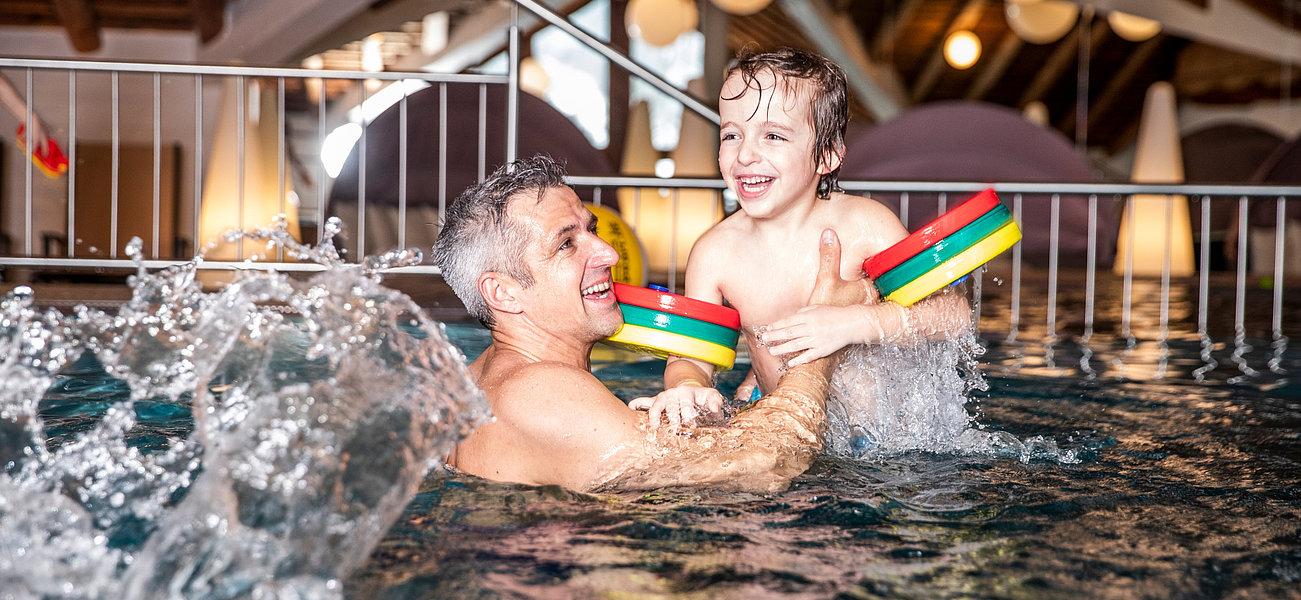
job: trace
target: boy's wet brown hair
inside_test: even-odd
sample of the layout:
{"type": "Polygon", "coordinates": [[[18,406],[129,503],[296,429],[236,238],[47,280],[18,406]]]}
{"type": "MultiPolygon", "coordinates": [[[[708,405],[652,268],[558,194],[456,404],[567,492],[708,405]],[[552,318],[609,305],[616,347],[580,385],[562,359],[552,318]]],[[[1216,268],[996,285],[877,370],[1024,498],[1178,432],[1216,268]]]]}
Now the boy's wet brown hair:
{"type": "MultiPolygon", "coordinates": [[[[756,48],[747,48],[730,63],[724,75],[724,81],[736,74],[740,75],[745,86],[737,96],[723,99],[732,100],[742,97],[748,89],[761,90],[756,74],[767,70],[791,90],[799,80],[808,83],[812,92],[812,109],[814,133],[813,158],[815,166],[821,166],[828,153],[836,153],[843,147],[848,115],[846,80],[843,70],[833,62],[818,54],[789,47],[782,47],[774,50],[761,52],[756,48]]],[[[827,199],[833,191],[841,191],[838,185],[839,167],[820,177],[817,192],[818,198],[827,199]]]]}

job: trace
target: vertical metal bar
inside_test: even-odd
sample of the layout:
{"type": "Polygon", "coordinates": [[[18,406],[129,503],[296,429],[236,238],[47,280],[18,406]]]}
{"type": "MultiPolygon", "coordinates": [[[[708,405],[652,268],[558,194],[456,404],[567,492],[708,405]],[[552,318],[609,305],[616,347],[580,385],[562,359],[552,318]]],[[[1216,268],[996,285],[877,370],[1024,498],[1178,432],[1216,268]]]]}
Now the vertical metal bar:
{"type": "Polygon", "coordinates": [[[511,164],[516,158],[517,150],[516,146],[517,140],[518,113],[520,42],[518,10],[518,4],[511,3],[511,24],[509,30],[508,77],[506,163],[511,164]]]}
{"type": "Polygon", "coordinates": [[[1286,206],[1284,197],[1280,196],[1276,199],[1276,226],[1274,255],[1272,333],[1274,341],[1282,338],[1282,308],[1284,281],[1283,260],[1285,248],[1286,218],[1286,206]]]}
{"type": "Polygon", "coordinates": [[[1051,198],[1050,219],[1049,287],[1048,292],[1047,319],[1047,334],[1050,339],[1056,338],[1056,321],[1058,276],[1060,217],[1060,194],[1053,194],[1051,198]]]}
{"type": "Polygon", "coordinates": [[[905,229],[907,229],[909,224],[909,202],[910,196],[908,192],[902,192],[900,196],[900,209],[899,213],[901,222],[905,229]]]}
{"type": "MultiPolygon", "coordinates": [[[[286,127],[285,84],[284,77],[277,77],[277,167],[278,195],[277,202],[279,218],[286,218],[287,209],[286,204],[287,187],[286,182],[286,127]]],[[[283,245],[277,245],[276,261],[284,261],[284,249],[283,245]]]]}
{"type": "Polygon", "coordinates": [[[937,216],[943,214],[947,209],[947,192],[941,192],[938,196],[938,209],[937,216]]]}
{"type": "MultiPolygon", "coordinates": [[[[400,82],[402,86],[402,95],[399,102],[399,159],[398,182],[398,248],[406,248],[407,191],[408,115],[408,106],[407,89],[404,80],[400,82]]],[[[441,226],[442,214],[440,210],[439,217],[441,226]]]]}
{"type": "Polygon", "coordinates": [[[640,232],[640,213],[642,189],[639,187],[634,189],[634,222],[633,227],[635,231],[640,232]]]}
{"type": "Polygon", "coordinates": [[[1235,308],[1234,321],[1235,325],[1234,348],[1232,359],[1245,376],[1252,376],[1257,373],[1246,363],[1245,355],[1252,349],[1246,344],[1245,317],[1245,299],[1247,255],[1249,229],[1247,221],[1248,217],[1248,198],[1242,195],[1239,199],[1239,227],[1235,308]]]}
{"type": "Polygon", "coordinates": [[[479,84],[479,91],[478,134],[478,144],[477,181],[482,182],[486,176],[486,116],[487,88],[486,84],[479,84]]]}
{"type": "Polygon", "coordinates": [[[1276,199],[1276,223],[1275,256],[1273,289],[1272,342],[1273,352],[1268,362],[1269,369],[1276,374],[1282,374],[1286,372],[1282,366],[1283,360],[1287,350],[1288,338],[1283,334],[1282,323],[1283,289],[1285,285],[1282,260],[1285,252],[1286,212],[1285,198],[1281,196],[1276,199]]]}
{"type": "Polygon", "coordinates": [[[356,80],[360,95],[359,105],[361,114],[361,134],[358,149],[358,175],[358,193],[357,220],[355,224],[356,237],[357,241],[355,260],[359,262],[365,257],[365,218],[366,196],[367,154],[368,128],[369,120],[365,115],[364,104],[367,99],[367,92],[364,80],[356,80]]]}
{"type": "Polygon", "coordinates": [[[68,229],[66,243],[66,253],[69,258],[75,257],[75,250],[77,243],[75,228],[76,173],[77,165],[76,151],[77,147],[76,114],[76,70],[69,70],[69,130],[68,159],[69,163],[67,196],[68,200],[67,212],[68,216],[68,229]]]}
{"type": "Polygon", "coordinates": [[[447,110],[447,83],[439,83],[439,122],[438,197],[438,213],[441,220],[445,214],[446,209],[447,177],[447,129],[448,125],[447,110]]]}
{"type": "Polygon", "coordinates": [[[1134,221],[1134,205],[1137,201],[1138,196],[1131,196],[1126,203],[1126,216],[1125,220],[1129,227],[1127,239],[1127,249],[1124,266],[1122,300],[1122,321],[1121,326],[1122,336],[1131,344],[1133,340],[1131,329],[1132,293],[1133,273],[1133,264],[1135,237],[1135,232],[1137,225],[1134,221]]]}
{"type": "MultiPolygon", "coordinates": [[[[1008,341],[1014,341],[1019,329],[1021,294],[1021,275],[1023,244],[1023,240],[1016,243],[1013,247],[1012,292],[1008,341]]],[[[1022,220],[1022,210],[1023,198],[1022,194],[1018,193],[1013,196],[1013,208],[1014,218],[1020,228],[1025,229],[1022,220]]]]}
{"type": "Polygon", "coordinates": [[[320,150],[324,148],[325,128],[325,118],[326,96],[324,92],[324,78],[317,78],[322,93],[318,96],[317,125],[317,187],[318,198],[317,221],[317,243],[321,244],[324,240],[325,222],[327,218],[326,211],[326,200],[327,174],[323,160],[319,160],[320,150]]]}
{"type": "Polygon", "coordinates": [[[160,255],[161,184],[161,74],[156,71],[153,75],[153,173],[152,220],[152,258],[158,259],[160,255]]]}
{"type": "Polygon", "coordinates": [[[33,73],[31,68],[27,68],[25,72],[25,124],[24,137],[25,153],[24,157],[25,173],[24,231],[24,248],[25,256],[32,256],[33,204],[33,160],[34,140],[33,130],[34,120],[33,73]]]}
{"type": "Polygon", "coordinates": [[[1211,216],[1209,195],[1201,197],[1201,215],[1199,265],[1198,333],[1204,339],[1207,335],[1207,324],[1209,285],[1210,237],[1210,220],[1211,216]]]}
{"type": "Polygon", "coordinates": [[[1088,199],[1088,244],[1086,260],[1086,287],[1084,331],[1084,340],[1089,340],[1093,334],[1094,325],[1096,289],[1097,235],[1097,194],[1091,194],[1088,199]]]}
{"type": "Polygon", "coordinates": [[[120,158],[119,105],[119,74],[116,70],[111,75],[111,179],[110,202],[110,243],[109,254],[113,259],[117,256],[118,190],[120,158]]]}
{"type": "Polygon", "coordinates": [[[195,107],[194,162],[194,186],[192,223],[193,231],[194,254],[197,255],[202,247],[200,236],[200,222],[202,190],[204,176],[203,169],[203,96],[202,92],[203,80],[202,75],[196,74],[194,78],[195,107]]]}
{"type": "Polygon", "coordinates": [[[1164,344],[1168,337],[1169,303],[1172,254],[1172,243],[1174,235],[1173,226],[1174,196],[1167,194],[1165,208],[1165,239],[1163,251],[1163,257],[1161,281],[1161,293],[1159,331],[1159,341],[1164,344]]]}
{"type": "Polygon", "coordinates": [[[598,187],[593,188],[593,203],[598,206],[601,206],[602,203],[601,198],[601,189],[598,185],[598,187]]]}
{"type": "Polygon", "coordinates": [[[671,192],[671,216],[672,220],[670,228],[670,246],[668,282],[668,287],[673,293],[677,293],[677,246],[679,223],[679,205],[680,189],[674,187],[671,192]]]}
{"type": "Polygon", "coordinates": [[[1239,222],[1236,275],[1236,296],[1234,321],[1235,325],[1235,331],[1241,336],[1244,332],[1247,253],[1249,229],[1247,224],[1248,212],[1247,196],[1240,196],[1238,210],[1239,222]]]}
{"type": "MultiPolygon", "coordinates": [[[[236,82],[237,88],[236,93],[237,145],[236,149],[237,153],[237,225],[240,232],[244,230],[245,161],[246,109],[246,85],[244,76],[236,76],[236,82]]],[[[237,259],[243,260],[243,238],[237,242],[236,253],[237,259]]]]}

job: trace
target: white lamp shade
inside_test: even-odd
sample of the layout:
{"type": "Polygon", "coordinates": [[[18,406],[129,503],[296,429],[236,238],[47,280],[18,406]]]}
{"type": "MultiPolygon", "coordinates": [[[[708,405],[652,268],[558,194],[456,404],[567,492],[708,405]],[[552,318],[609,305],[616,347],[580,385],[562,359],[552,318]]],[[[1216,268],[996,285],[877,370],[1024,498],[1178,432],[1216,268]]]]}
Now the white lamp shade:
{"type": "Polygon", "coordinates": [[[1130,42],[1140,42],[1145,41],[1153,37],[1161,31],[1161,25],[1158,21],[1118,11],[1111,11],[1107,17],[1108,23],[1117,35],[1130,42]]]}
{"type": "Polygon", "coordinates": [[[1065,0],[1008,0],[1005,5],[1005,14],[1008,24],[1019,37],[1028,42],[1038,44],[1047,44],[1059,40],[1069,32],[1076,23],[1080,10],[1078,5],[1065,0]]]}
{"type": "Polygon", "coordinates": [[[693,0],[630,0],[626,6],[625,22],[629,35],[655,46],[666,46],[673,43],[679,35],[696,27],[698,23],[698,11],[693,0]]]}
{"type": "Polygon", "coordinates": [[[772,0],[712,0],[713,4],[722,10],[734,15],[741,16],[751,15],[762,10],[771,4],[772,0]]]}
{"type": "MultiPolygon", "coordinates": [[[[1122,218],[1114,267],[1115,272],[1122,273],[1131,266],[1135,275],[1155,276],[1161,275],[1168,261],[1171,276],[1192,276],[1194,269],[1191,223],[1186,197],[1176,195],[1168,196],[1136,195],[1130,198],[1122,218]]],[[[1149,88],[1141,118],[1131,178],[1134,183],[1169,184],[1183,183],[1184,178],[1175,91],[1169,82],[1158,82],[1149,88]]]]}

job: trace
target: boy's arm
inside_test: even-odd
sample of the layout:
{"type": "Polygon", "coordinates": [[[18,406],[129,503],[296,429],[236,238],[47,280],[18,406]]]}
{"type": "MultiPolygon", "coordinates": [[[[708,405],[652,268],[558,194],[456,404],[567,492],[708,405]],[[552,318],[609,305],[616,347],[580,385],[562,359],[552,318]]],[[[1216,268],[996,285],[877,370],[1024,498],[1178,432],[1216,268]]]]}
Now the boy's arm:
{"type": "MultiPolygon", "coordinates": [[[[700,413],[721,413],[724,400],[713,384],[714,367],[709,363],[679,356],[669,356],[664,374],[664,391],[653,397],[636,398],[629,403],[630,408],[649,411],[650,425],[657,428],[661,421],[661,414],[667,417],[670,429],[676,431],[682,423],[691,423],[700,413]]],[[[712,237],[709,232],[696,243],[689,256],[685,284],[685,295],[692,298],[718,304],[722,303],[722,294],[718,283],[716,266],[723,263],[712,249],[712,237]]]]}

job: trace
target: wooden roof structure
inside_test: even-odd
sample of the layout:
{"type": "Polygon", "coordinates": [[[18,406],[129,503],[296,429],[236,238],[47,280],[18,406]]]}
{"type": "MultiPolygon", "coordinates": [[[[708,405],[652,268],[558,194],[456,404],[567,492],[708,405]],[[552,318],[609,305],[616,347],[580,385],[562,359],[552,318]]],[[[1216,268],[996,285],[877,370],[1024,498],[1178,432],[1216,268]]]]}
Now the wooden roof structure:
{"type": "Polygon", "coordinates": [[[92,52],[100,48],[100,31],[105,28],[195,31],[203,42],[214,40],[222,31],[227,0],[4,0],[0,5],[0,25],[59,26],[66,30],[73,47],[79,52],[92,52]]]}

